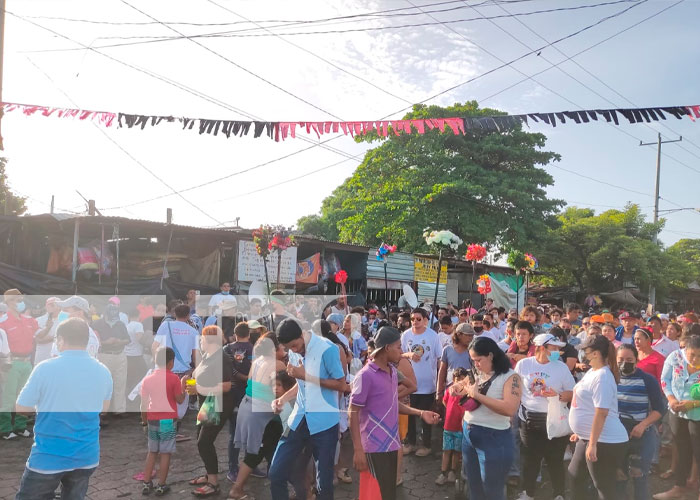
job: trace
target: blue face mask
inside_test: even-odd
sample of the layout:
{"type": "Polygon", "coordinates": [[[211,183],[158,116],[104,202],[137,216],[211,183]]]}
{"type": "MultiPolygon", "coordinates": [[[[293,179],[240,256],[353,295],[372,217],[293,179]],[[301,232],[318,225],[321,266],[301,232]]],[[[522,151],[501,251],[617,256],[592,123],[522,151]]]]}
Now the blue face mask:
{"type": "Polygon", "coordinates": [[[21,314],[22,313],[26,310],[26,306],[24,302],[19,302],[16,304],[16,308],[17,312],[21,314]]]}
{"type": "Polygon", "coordinates": [[[545,323],[541,325],[544,330],[549,330],[551,329],[553,325],[549,323],[545,323]]]}
{"type": "Polygon", "coordinates": [[[548,353],[548,358],[550,362],[558,361],[560,358],[560,351],[552,351],[548,353]]]}
{"type": "Polygon", "coordinates": [[[225,295],[229,295],[230,293],[230,291],[221,291],[221,294],[225,295]]]}
{"type": "Polygon", "coordinates": [[[59,324],[68,319],[69,319],[70,315],[66,312],[64,311],[62,311],[58,314],[57,319],[57,323],[59,323],[59,324]]]}

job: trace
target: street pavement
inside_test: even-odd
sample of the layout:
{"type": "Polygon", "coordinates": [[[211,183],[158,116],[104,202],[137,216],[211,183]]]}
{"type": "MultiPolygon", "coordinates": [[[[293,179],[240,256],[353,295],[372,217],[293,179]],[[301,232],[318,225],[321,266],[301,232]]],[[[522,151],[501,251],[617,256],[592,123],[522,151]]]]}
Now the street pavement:
{"type": "MultiPolygon", "coordinates": [[[[109,417],[108,424],[101,432],[101,458],[100,465],[91,478],[88,494],[90,500],[109,500],[123,498],[141,498],[141,483],[131,478],[142,470],[146,452],[146,438],[136,413],[120,418],[109,417]]],[[[456,496],[454,485],[437,486],[433,483],[439,473],[440,465],[439,453],[440,445],[440,432],[435,439],[433,456],[421,458],[409,456],[404,459],[404,483],[399,489],[398,500],[412,500],[465,499],[465,496],[456,496]]],[[[168,481],[173,490],[164,498],[179,499],[192,499],[191,487],[187,484],[188,480],[203,473],[203,465],[197,451],[195,436],[194,412],[190,411],[186,417],[181,432],[193,437],[190,441],[178,443],[171,465],[168,481]]],[[[31,444],[31,439],[18,439],[8,442],[0,442],[0,499],[14,498],[31,444]]],[[[342,449],[341,458],[353,477],[353,484],[348,485],[342,484],[336,487],[335,498],[339,500],[351,500],[357,498],[358,492],[357,474],[352,470],[352,447],[349,437],[342,449]]],[[[248,484],[248,491],[256,500],[270,500],[269,483],[266,479],[251,478],[248,484]]],[[[221,470],[225,472],[227,465],[228,425],[220,433],[216,443],[221,470]]],[[[543,482],[538,489],[537,500],[552,499],[547,473],[543,471],[543,482]]],[[[661,481],[656,475],[652,477],[652,492],[663,491],[671,486],[672,480],[661,481]]],[[[223,472],[220,476],[222,491],[218,498],[225,498],[230,485],[223,472]]],[[[515,498],[518,494],[517,488],[509,488],[509,499],[515,498]]],[[[667,469],[668,461],[663,461],[661,470],[667,469]]],[[[688,500],[698,499],[696,494],[687,496],[688,500]]]]}

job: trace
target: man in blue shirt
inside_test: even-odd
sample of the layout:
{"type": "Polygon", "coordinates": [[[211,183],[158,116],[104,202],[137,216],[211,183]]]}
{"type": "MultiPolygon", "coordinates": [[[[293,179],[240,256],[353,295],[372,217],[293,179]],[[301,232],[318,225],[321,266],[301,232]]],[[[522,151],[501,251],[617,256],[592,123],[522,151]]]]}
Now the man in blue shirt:
{"type": "Polygon", "coordinates": [[[297,379],[297,385],[272,404],[279,413],[285,404],[296,399],[296,405],[289,418],[289,434],[280,440],[268,473],[271,484],[272,500],[288,500],[287,482],[290,478],[303,449],[308,446],[312,447],[317,472],[318,500],[329,500],[333,499],[333,470],[336,447],[339,437],[339,394],[348,389],[338,347],[326,338],[304,331],[296,320],[289,318],[281,322],[277,329],[278,340],[290,350],[287,373],[297,379]]]}
{"type": "Polygon", "coordinates": [[[108,410],[112,394],[112,378],[108,369],[92,357],[86,350],[89,338],[89,327],[83,319],[72,318],[65,321],[58,327],[57,334],[58,357],[47,360],[36,366],[17,400],[16,412],[26,414],[37,412],[34,430],[35,438],[15,500],[31,500],[52,498],[60,483],[62,490],[62,498],[73,500],[85,499],[88,488],[89,478],[99,464],[100,451],[99,447],[100,413],[108,410]]]}

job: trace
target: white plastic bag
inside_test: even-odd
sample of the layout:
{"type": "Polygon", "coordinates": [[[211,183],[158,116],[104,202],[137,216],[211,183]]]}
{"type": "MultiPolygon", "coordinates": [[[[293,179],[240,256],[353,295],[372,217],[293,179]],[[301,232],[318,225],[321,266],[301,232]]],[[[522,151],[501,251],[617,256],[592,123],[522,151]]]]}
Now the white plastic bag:
{"type": "Polygon", "coordinates": [[[560,401],[558,396],[548,397],[548,409],[546,425],[548,437],[550,440],[554,438],[566,436],[572,433],[568,420],[569,414],[569,410],[566,403],[560,401]]]}
{"type": "Polygon", "coordinates": [[[355,375],[361,370],[363,366],[362,361],[358,358],[353,358],[350,364],[350,366],[349,370],[350,374],[354,376],[355,375]]]}

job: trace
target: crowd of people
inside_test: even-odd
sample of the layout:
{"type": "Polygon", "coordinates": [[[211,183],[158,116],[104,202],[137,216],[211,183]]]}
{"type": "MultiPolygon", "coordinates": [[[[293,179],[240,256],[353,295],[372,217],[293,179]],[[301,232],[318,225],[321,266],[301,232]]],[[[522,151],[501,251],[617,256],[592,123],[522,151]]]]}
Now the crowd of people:
{"type": "Polygon", "coordinates": [[[651,499],[649,479],[663,452],[672,455],[671,470],[658,472],[674,479],[673,489],[653,495],[656,500],[671,500],[697,491],[700,456],[700,324],[694,312],[673,315],[601,310],[584,313],[578,305],[569,303],[565,309],[533,305],[507,310],[488,299],[482,309],[422,306],[384,311],[374,305],[350,307],[343,296],[325,305],[318,297],[293,297],[274,291],[267,304],[252,298],[243,308],[226,282],[202,309],[194,291],[166,306],[144,298],[131,306],[115,295],[101,308],[78,296],[46,299],[44,307],[28,310],[20,290],[6,290],[0,325],[0,430],[3,440],[35,438],[16,499],[52,498],[59,489],[67,499],[85,498],[91,473],[99,466],[99,428],[131,412],[139,414],[148,440],[141,487],[143,495],[166,495],[170,459],[180,441],[195,438],[204,473],[188,481],[196,498],[220,495],[224,483],[214,442],[224,428],[228,428],[228,499],[248,499],[246,485],[251,477],[269,477],[272,499],[332,499],[335,484],[358,482],[359,499],[394,499],[402,482],[403,458],[410,453],[424,461],[433,456],[434,434],[442,435],[442,456],[436,488],[449,484],[468,490],[471,500],[504,500],[507,485],[518,488],[519,500],[533,500],[545,464],[555,500],[565,499],[568,469],[572,499],[621,499],[629,489],[636,500],[651,499]],[[187,427],[186,412],[196,412],[196,429],[187,427]]]}

